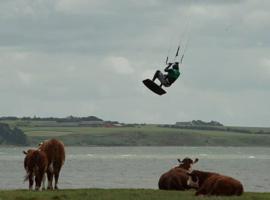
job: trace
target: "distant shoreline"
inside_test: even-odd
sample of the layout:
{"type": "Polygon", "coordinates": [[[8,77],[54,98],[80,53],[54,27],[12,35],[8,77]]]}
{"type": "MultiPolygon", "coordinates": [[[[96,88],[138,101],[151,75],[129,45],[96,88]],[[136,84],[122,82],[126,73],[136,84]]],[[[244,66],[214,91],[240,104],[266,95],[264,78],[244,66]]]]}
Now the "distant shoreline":
{"type": "MultiPolygon", "coordinates": [[[[0,122],[8,125],[11,131],[18,128],[27,138],[27,142],[18,145],[36,146],[42,141],[48,139],[55,138],[63,141],[66,146],[106,146],[110,147],[117,146],[156,146],[160,147],[165,146],[186,146],[205,147],[213,146],[230,147],[270,147],[270,128],[233,127],[223,126],[216,122],[211,122],[211,126],[204,124],[210,124],[198,120],[192,122],[193,124],[189,125],[185,123],[177,123],[174,125],[163,125],[137,124],[129,125],[117,124],[119,125],[94,126],[89,122],[82,126],[72,124],[65,124],[64,127],[61,121],[61,127],[57,121],[46,121],[30,120],[26,121],[16,120],[5,120],[0,122]],[[212,124],[219,124],[216,126],[212,126],[212,124]]],[[[4,145],[15,145],[13,144],[1,143],[4,145]]]]}

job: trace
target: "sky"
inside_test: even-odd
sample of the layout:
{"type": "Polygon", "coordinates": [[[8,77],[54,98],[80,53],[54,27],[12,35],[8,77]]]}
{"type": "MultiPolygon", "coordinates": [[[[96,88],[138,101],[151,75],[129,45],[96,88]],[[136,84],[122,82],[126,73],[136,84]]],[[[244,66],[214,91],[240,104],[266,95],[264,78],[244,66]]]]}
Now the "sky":
{"type": "Polygon", "coordinates": [[[181,121],[201,120],[206,121],[214,120],[230,126],[259,126],[270,127],[270,11],[270,1],[264,0],[140,0],[0,0],[0,7],[0,116],[13,116],[64,117],[72,115],[80,117],[93,115],[106,120],[113,120],[126,123],[155,123],[170,124],[181,121]],[[180,43],[180,55],[186,54],[180,68],[181,76],[170,88],[166,88],[167,94],[160,96],[153,93],[142,84],[142,79],[151,78],[156,70],[164,70],[167,55],[173,62],[176,49],[180,43]]]}

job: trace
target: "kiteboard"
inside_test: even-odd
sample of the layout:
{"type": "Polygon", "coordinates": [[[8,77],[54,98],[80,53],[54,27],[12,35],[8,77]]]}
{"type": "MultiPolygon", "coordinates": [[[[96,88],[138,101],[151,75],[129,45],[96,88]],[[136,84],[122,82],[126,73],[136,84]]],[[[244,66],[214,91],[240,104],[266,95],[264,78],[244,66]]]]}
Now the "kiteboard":
{"type": "Polygon", "coordinates": [[[143,80],[144,85],[148,88],[155,93],[159,95],[162,95],[166,93],[166,91],[164,90],[153,81],[149,79],[144,79],[146,80],[143,80]]]}

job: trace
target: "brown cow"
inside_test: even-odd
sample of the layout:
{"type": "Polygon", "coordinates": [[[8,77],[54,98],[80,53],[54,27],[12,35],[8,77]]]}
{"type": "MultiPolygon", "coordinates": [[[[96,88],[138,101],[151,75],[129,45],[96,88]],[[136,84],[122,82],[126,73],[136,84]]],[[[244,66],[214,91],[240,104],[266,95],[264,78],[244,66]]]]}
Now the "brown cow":
{"type": "Polygon", "coordinates": [[[195,195],[207,195],[226,196],[231,196],[235,195],[239,196],[243,194],[243,186],[240,181],[237,180],[231,177],[226,176],[215,173],[195,170],[190,173],[189,174],[188,185],[193,186],[191,187],[197,188],[197,193],[196,191],[195,195]]]}
{"type": "Polygon", "coordinates": [[[44,182],[45,177],[46,169],[47,171],[48,162],[47,157],[45,153],[38,150],[30,149],[26,152],[27,151],[23,151],[23,152],[26,156],[24,160],[24,167],[26,171],[25,181],[29,180],[29,190],[32,190],[33,188],[33,183],[34,183],[33,179],[35,176],[35,189],[38,190],[39,190],[41,185],[42,179],[44,182]]]}
{"type": "Polygon", "coordinates": [[[200,159],[196,158],[193,162],[193,160],[189,158],[186,158],[182,160],[178,159],[179,164],[180,165],[173,168],[167,172],[163,174],[160,178],[158,183],[159,189],[166,190],[186,190],[191,188],[191,187],[187,185],[188,176],[187,173],[191,171],[192,167],[192,165],[196,163],[200,159]]]}
{"type": "Polygon", "coordinates": [[[54,189],[58,189],[58,185],[57,187],[60,171],[64,163],[65,159],[65,152],[64,145],[62,142],[55,139],[50,139],[52,140],[47,140],[40,144],[39,147],[40,151],[44,152],[46,155],[48,159],[48,167],[47,171],[48,185],[47,189],[53,189],[53,176],[55,181],[54,189]]]}

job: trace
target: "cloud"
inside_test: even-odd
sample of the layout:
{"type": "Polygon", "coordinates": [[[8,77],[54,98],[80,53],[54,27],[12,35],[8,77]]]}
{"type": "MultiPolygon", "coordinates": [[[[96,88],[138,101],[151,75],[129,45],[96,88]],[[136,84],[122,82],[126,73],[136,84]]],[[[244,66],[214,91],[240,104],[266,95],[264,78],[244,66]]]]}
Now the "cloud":
{"type": "Polygon", "coordinates": [[[269,125],[268,102],[264,99],[269,99],[269,59],[270,37],[268,9],[270,2],[266,0],[219,0],[192,1],[186,0],[149,0],[145,1],[127,0],[114,1],[110,0],[35,0],[0,1],[0,91],[4,94],[1,100],[0,110],[2,115],[71,115],[97,115],[112,120],[131,122],[173,123],[177,121],[198,119],[207,120],[219,120],[227,124],[244,125],[269,125]],[[144,87],[141,81],[146,78],[152,78],[155,71],[164,69],[164,62],[170,48],[170,58],[174,57],[175,49],[180,41],[184,42],[190,39],[179,79],[170,88],[166,88],[167,94],[160,98],[144,87]],[[244,106],[252,108],[251,113],[244,106]]]}
{"type": "Polygon", "coordinates": [[[17,73],[18,77],[22,84],[26,85],[30,85],[32,81],[32,75],[31,74],[19,71],[17,73]]]}
{"type": "Polygon", "coordinates": [[[149,78],[150,79],[154,76],[155,72],[155,69],[151,69],[153,70],[144,70],[141,75],[141,78],[144,79],[149,78]]]}
{"type": "Polygon", "coordinates": [[[265,88],[268,89],[268,85],[270,84],[270,58],[262,58],[259,62],[258,69],[258,73],[257,77],[259,81],[265,85],[265,88]]]}
{"type": "Polygon", "coordinates": [[[134,73],[134,69],[131,66],[131,65],[127,58],[115,56],[112,56],[106,59],[106,67],[111,68],[113,71],[114,72],[118,74],[126,75],[134,73]]]}
{"type": "Polygon", "coordinates": [[[102,11],[106,10],[108,4],[109,5],[110,5],[110,1],[106,0],[75,0],[77,1],[69,0],[57,0],[55,5],[55,9],[58,11],[63,12],[70,14],[85,14],[89,15],[102,13],[102,11]],[[104,8],[105,6],[105,10],[104,8]]]}
{"type": "Polygon", "coordinates": [[[261,61],[262,66],[264,66],[267,71],[270,69],[270,58],[263,58],[261,61]]]}

